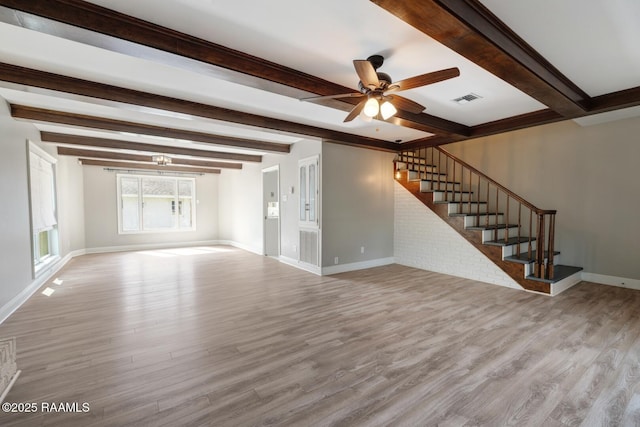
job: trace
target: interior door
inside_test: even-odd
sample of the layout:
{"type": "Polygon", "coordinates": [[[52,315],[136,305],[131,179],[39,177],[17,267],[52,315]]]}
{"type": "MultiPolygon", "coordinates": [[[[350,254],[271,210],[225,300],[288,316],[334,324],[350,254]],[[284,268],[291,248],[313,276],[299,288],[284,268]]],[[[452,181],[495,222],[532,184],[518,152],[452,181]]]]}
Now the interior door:
{"type": "Polygon", "coordinates": [[[279,256],[280,252],[280,240],[279,223],[280,219],[279,194],[279,168],[270,168],[263,170],[263,198],[264,220],[264,252],[266,256],[279,256]]]}

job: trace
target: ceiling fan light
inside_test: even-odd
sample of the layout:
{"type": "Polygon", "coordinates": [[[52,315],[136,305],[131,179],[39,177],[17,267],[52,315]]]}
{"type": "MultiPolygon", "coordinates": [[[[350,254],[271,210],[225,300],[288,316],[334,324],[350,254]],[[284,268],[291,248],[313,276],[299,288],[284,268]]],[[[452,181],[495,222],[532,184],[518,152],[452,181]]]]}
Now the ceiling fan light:
{"type": "Polygon", "coordinates": [[[391,102],[387,101],[385,101],[380,107],[380,112],[383,119],[386,120],[391,117],[395,115],[397,113],[397,109],[395,107],[391,102]]]}
{"type": "Polygon", "coordinates": [[[365,104],[363,111],[365,115],[372,118],[376,116],[379,112],[380,107],[377,99],[370,97],[365,104]]]}
{"type": "Polygon", "coordinates": [[[366,122],[372,122],[373,120],[373,118],[369,116],[367,116],[363,110],[359,115],[361,120],[362,120],[366,122]]]}

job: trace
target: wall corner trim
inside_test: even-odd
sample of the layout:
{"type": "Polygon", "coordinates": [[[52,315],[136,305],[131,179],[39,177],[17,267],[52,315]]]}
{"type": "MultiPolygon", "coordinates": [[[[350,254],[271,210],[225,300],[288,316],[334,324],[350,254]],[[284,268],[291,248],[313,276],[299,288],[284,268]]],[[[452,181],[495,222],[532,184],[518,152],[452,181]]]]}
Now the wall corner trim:
{"type": "Polygon", "coordinates": [[[288,257],[281,255],[278,258],[279,261],[290,266],[312,273],[318,275],[322,275],[322,271],[320,267],[305,263],[293,258],[288,257]]]}

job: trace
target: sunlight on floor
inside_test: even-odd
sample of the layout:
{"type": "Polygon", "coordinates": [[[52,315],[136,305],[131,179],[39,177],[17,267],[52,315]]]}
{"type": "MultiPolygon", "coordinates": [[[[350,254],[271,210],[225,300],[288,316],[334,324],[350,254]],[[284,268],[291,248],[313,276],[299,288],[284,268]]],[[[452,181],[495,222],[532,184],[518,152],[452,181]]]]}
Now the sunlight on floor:
{"type": "Polygon", "coordinates": [[[42,291],[42,295],[43,294],[47,296],[51,296],[55,291],[55,290],[49,287],[47,287],[42,291]]]}
{"type": "Polygon", "coordinates": [[[165,257],[188,256],[200,255],[214,253],[227,252],[233,249],[225,247],[190,247],[188,248],[176,248],[156,250],[142,251],[136,252],[139,254],[152,256],[157,257],[165,257]]]}

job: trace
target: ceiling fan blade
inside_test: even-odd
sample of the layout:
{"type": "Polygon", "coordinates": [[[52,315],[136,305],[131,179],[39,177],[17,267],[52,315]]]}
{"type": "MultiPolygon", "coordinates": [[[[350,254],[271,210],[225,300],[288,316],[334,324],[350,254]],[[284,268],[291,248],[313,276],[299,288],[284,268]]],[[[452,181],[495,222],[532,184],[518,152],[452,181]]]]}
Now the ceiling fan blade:
{"type": "Polygon", "coordinates": [[[354,60],[353,63],[357,74],[361,81],[365,87],[369,87],[374,89],[380,87],[380,82],[377,75],[376,71],[371,63],[367,60],[354,60]]]}
{"type": "Polygon", "coordinates": [[[329,99],[349,98],[353,98],[365,96],[364,94],[358,92],[354,92],[352,93],[343,94],[329,95],[321,96],[317,96],[302,98],[298,99],[301,101],[313,101],[329,99]]]}
{"type": "Polygon", "coordinates": [[[356,105],[350,112],[344,120],[343,122],[349,122],[356,118],[361,112],[363,110],[367,100],[365,99],[356,105]]]}
{"type": "Polygon", "coordinates": [[[460,70],[456,67],[445,69],[409,78],[393,83],[387,91],[399,91],[411,89],[435,83],[456,77],[460,75],[460,70]]]}
{"type": "Polygon", "coordinates": [[[406,98],[397,95],[393,95],[388,97],[390,101],[398,110],[402,110],[410,112],[415,114],[419,114],[426,109],[424,106],[418,103],[406,98]]]}

